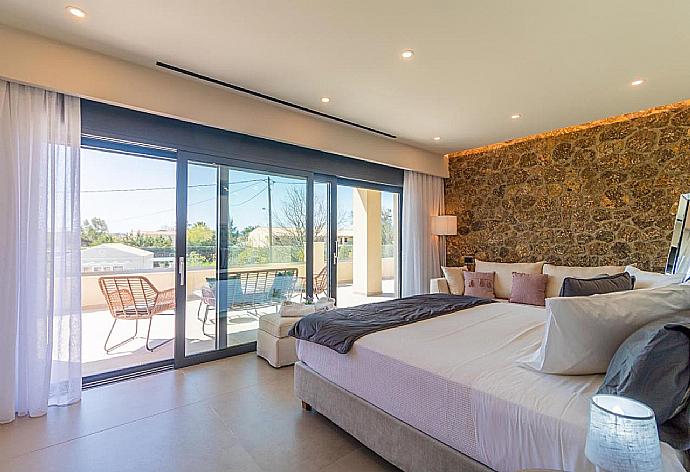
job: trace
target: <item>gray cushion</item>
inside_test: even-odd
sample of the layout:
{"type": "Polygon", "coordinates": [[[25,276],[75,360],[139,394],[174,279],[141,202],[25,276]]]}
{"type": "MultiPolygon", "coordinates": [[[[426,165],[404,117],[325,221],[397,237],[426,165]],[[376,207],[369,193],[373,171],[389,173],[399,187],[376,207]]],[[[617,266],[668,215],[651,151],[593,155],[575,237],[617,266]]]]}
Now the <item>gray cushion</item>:
{"type": "Polygon", "coordinates": [[[634,278],[626,272],[614,275],[603,275],[591,278],[579,278],[567,277],[564,279],[560,294],[560,297],[586,296],[609,293],[628,290],[632,290],[634,286],[634,278]]]}
{"type": "Polygon", "coordinates": [[[631,335],[619,348],[610,363],[604,380],[598,392],[619,395],[635,399],[644,403],[654,410],[658,424],[662,424],[674,416],[685,407],[690,383],[690,342],[682,327],[690,325],[690,313],[684,313],[685,316],[677,315],[660,319],[644,326],[631,335]]]}

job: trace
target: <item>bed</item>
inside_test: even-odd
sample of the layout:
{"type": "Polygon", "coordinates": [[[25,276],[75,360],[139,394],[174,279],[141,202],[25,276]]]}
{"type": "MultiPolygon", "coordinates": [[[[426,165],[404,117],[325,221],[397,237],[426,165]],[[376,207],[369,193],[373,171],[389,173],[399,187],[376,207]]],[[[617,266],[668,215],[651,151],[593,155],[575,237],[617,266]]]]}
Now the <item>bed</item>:
{"type": "MultiPolygon", "coordinates": [[[[295,393],[301,400],[329,418],[387,460],[405,471],[516,471],[526,469],[548,469],[574,471],[594,471],[583,455],[590,398],[601,383],[602,376],[555,376],[534,372],[515,365],[514,360],[539,346],[547,313],[544,308],[506,303],[494,303],[367,335],[358,340],[347,354],[340,354],[326,347],[303,340],[297,340],[298,363],[295,369],[295,393]]],[[[668,470],[683,470],[673,450],[668,445],[661,445],[668,470]]]]}

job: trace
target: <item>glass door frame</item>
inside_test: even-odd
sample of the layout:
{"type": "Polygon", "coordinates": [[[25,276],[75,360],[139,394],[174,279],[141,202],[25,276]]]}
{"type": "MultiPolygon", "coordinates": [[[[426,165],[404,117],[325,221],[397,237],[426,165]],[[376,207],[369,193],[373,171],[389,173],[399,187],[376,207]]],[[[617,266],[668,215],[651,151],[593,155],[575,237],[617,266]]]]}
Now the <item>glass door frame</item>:
{"type": "MultiPolygon", "coordinates": [[[[185,353],[186,333],[186,307],[187,289],[186,284],[187,228],[188,180],[189,163],[216,165],[241,171],[251,171],[302,178],[306,181],[306,243],[305,254],[306,278],[305,283],[307,296],[311,298],[313,291],[313,205],[314,173],[297,170],[218,156],[178,150],[177,155],[177,194],[175,278],[176,313],[175,328],[174,367],[179,368],[250,352],[256,351],[256,341],[234,346],[226,346],[205,352],[188,355],[185,353]]],[[[217,270],[222,270],[222,258],[217,257],[217,270]]],[[[217,225],[222,228],[228,222],[218,220],[217,225]]],[[[221,216],[228,212],[220,211],[221,216]]],[[[219,233],[218,244],[222,236],[219,233]]],[[[225,326],[219,327],[221,332],[225,326]]]]}
{"type": "Polygon", "coordinates": [[[337,276],[338,248],[337,238],[338,216],[338,202],[337,193],[338,186],[344,186],[372,190],[397,194],[398,202],[398,219],[399,223],[398,234],[398,258],[396,295],[401,297],[402,289],[402,224],[403,194],[402,187],[344,178],[321,174],[314,174],[315,183],[324,183],[328,184],[328,225],[327,231],[328,253],[329,257],[327,259],[329,278],[328,288],[329,296],[335,298],[337,303],[337,276]]]}
{"type": "Polygon", "coordinates": [[[327,253],[326,262],[328,277],[327,292],[329,297],[337,299],[337,269],[338,255],[337,232],[338,219],[337,192],[338,181],[337,177],[318,174],[313,177],[316,184],[327,184],[327,212],[326,235],[327,253]]]}

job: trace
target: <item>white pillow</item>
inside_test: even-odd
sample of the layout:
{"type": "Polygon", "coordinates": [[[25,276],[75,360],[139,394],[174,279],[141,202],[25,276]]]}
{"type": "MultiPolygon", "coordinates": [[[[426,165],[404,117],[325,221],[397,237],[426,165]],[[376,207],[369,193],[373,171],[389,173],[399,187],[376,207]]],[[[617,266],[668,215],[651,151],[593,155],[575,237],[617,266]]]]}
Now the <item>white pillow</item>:
{"type": "Polygon", "coordinates": [[[450,293],[456,295],[463,295],[465,285],[464,280],[464,276],[463,272],[467,270],[467,268],[463,266],[461,267],[442,267],[442,271],[447,282],[450,293]]]}
{"type": "Polygon", "coordinates": [[[494,284],[494,289],[495,297],[501,299],[509,299],[511,295],[512,281],[512,272],[531,274],[541,274],[544,265],[544,261],[533,263],[506,263],[490,262],[475,260],[475,272],[495,273],[494,284]]]}
{"type": "Polygon", "coordinates": [[[669,285],[662,287],[601,294],[584,297],[566,297],[550,298],[546,300],[547,318],[545,333],[540,347],[534,352],[518,360],[519,364],[544,373],[571,375],[581,375],[605,373],[611,359],[619,347],[631,334],[644,325],[656,319],[685,310],[690,309],[690,285],[669,285]]]}
{"type": "Polygon", "coordinates": [[[626,266],[625,269],[630,275],[635,277],[635,282],[634,289],[639,289],[659,287],[672,284],[677,284],[682,283],[684,278],[683,274],[667,274],[644,271],[632,266],[626,266]]]}
{"type": "Polygon", "coordinates": [[[561,266],[549,264],[544,264],[543,273],[548,275],[545,296],[548,298],[559,296],[563,282],[566,277],[584,278],[589,278],[604,274],[609,275],[615,275],[624,271],[624,266],[602,266],[588,267],[566,266],[561,266]]]}

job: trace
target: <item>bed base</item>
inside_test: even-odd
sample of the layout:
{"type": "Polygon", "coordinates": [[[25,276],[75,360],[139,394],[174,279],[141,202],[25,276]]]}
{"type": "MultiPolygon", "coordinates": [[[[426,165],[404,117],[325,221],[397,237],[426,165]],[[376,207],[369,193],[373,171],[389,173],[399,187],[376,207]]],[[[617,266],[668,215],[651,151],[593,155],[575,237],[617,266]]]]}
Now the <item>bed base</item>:
{"type": "Polygon", "coordinates": [[[302,408],[308,411],[314,409],[354,437],[367,447],[395,466],[406,472],[493,472],[493,470],[471,458],[401,421],[326,379],[301,362],[294,365],[294,387],[296,396],[302,401],[302,408]]]}

